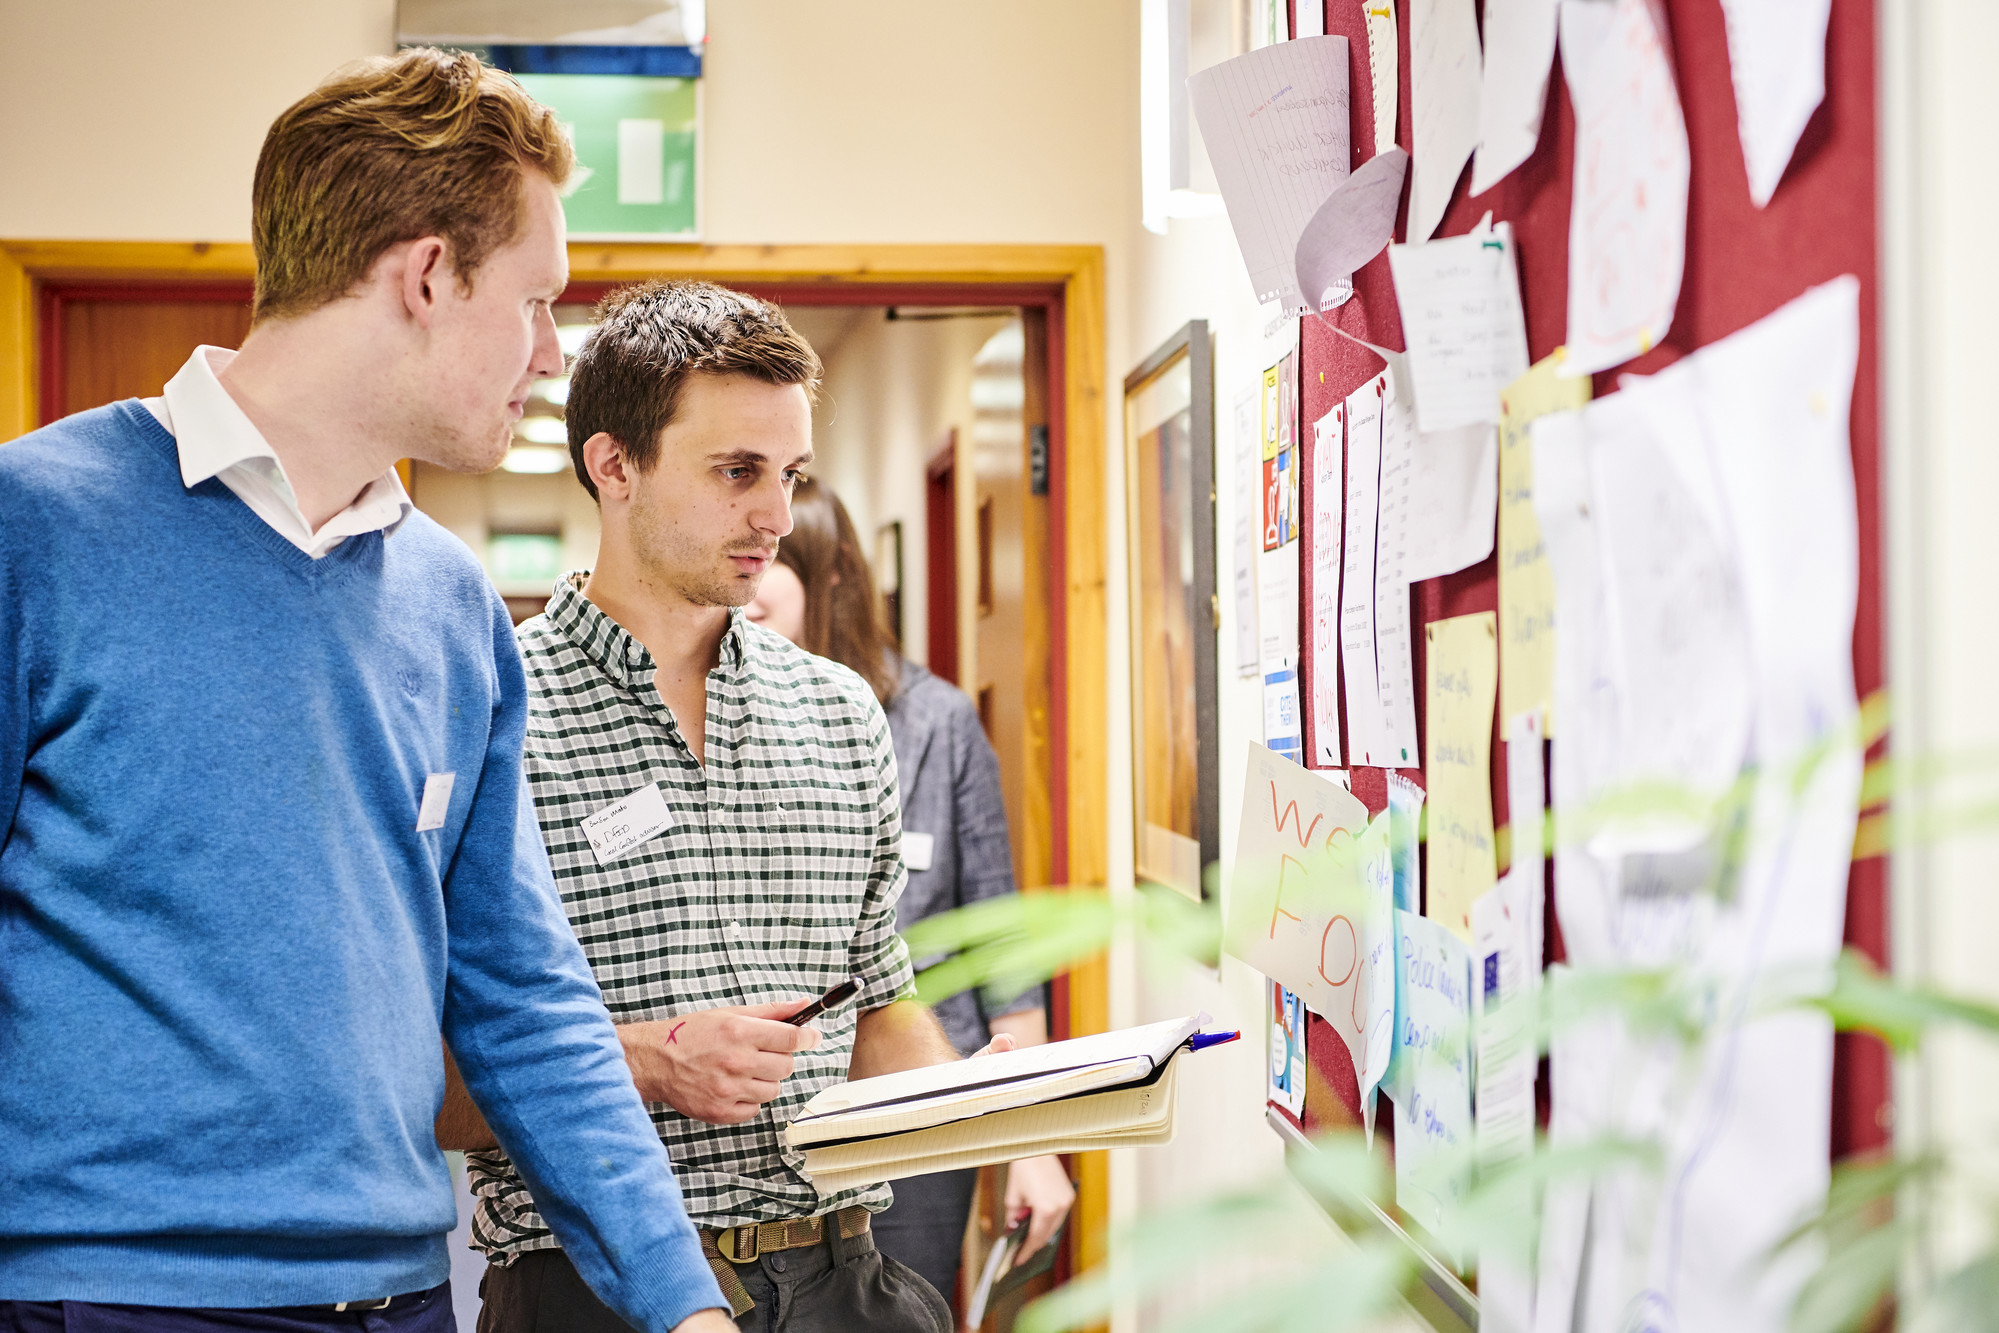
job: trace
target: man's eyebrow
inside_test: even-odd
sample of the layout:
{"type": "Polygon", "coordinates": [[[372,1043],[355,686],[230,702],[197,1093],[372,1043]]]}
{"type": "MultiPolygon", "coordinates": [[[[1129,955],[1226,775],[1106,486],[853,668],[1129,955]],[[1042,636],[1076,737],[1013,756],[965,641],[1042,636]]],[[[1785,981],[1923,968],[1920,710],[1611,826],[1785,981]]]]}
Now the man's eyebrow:
{"type": "MultiPolygon", "coordinates": [[[[743,449],[719,451],[707,456],[707,461],[713,464],[752,464],[761,465],[771,462],[771,456],[761,451],[747,448],[743,449]]],[[[815,461],[816,455],[809,450],[789,466],[796,467],[804,467],[815,461]]]]}

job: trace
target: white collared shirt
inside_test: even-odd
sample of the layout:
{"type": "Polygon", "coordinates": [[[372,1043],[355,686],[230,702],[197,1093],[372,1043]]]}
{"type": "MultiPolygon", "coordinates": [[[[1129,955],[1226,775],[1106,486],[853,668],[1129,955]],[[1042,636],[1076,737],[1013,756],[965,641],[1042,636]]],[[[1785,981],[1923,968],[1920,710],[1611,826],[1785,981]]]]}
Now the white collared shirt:
{"type": "Polygon", "coordinates": [[[164,396],[142,400],[142,405],[175,437],[184,486],[191,488],[212,477],[218,479],[264,522],[313,559],[322,558],[348,536],[396,528],[415,508],[393,467],[374,479],[345,507],[314,532],[301,511],[280,459],[216,376],[236,354],[234,350],[200,345],[164,389],[164,396]]]}

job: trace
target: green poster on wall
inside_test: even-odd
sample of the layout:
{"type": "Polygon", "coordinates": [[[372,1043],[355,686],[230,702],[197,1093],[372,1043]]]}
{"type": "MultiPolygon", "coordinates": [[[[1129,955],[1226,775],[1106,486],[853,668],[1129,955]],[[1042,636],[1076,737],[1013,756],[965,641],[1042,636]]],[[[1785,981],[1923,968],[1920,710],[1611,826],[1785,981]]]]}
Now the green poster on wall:
{"type": "Polygon", "coordinates": [[[566,224],[572,236],[692,240],[698,236],[698,79],[606,74],[518,74],[514,75],[532,96],[555,111],[572,135],[581,178],[565,201],[566,224]]]}

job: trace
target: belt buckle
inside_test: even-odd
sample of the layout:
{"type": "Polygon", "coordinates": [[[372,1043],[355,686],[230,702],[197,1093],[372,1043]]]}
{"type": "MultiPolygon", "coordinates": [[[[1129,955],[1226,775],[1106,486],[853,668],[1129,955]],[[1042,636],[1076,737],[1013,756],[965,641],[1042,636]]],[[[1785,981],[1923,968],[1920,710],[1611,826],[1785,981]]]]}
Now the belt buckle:
{"type": "Polygon", "coordinates": [[[390,1296],[370,1301],[353,1301],[336,1303],[332,1308],[337,1312],[373,1312],[385,1309],[391,1304],[394,1298],[390,1296]]]}
{"type": "Polygon", "coordinates": [[[755,1223],[722,1229],[716,1239],[718,1252],[731,1263],[741,1265],[753,1262],[758,1258],[760,1247],[758,1243],[758,1228],[755,1223]],[[747,1254],[736,1254],[739,1239],[744,1233],[748,1234],[750,1250],[747,1254]]]}

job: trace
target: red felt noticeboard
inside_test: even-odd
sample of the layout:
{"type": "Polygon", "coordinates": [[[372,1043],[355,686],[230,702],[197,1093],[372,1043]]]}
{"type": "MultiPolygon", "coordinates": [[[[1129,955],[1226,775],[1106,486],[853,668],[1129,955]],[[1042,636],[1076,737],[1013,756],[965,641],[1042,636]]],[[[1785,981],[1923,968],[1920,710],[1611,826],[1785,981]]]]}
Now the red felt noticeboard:
{"type": "MultiPolygon", "coordinates": [[[[1760,211],[1751,203],[1740,145],[1720,0],[1664,0],[1691,157],[1685,273],[1671,330],[1658,348],[1594,380],[1598,396],[1613,391],[1619,374],[1652,372],[1773,312],[1814,285],[1846,273],[1860,281],[1860,340],[1850,426],[1859,524],[1859,597],[1853,649],[1857,687],[1863,699],[1885,684],[1881,562],[1876,14],[1873,0],[1833,0],[1826,49],[1826,97],[1812,118],[1770,203],[1760,211]]],[[[1564,342],[1574,123],[1557,56],[1540,143],[1531,159],[1483,195],[1468,198],[1468,169],[1436,235],[1465,234],[1487,213],[1513,224],[1530,356],[1537,362],[1564,342]]],[[[1890,1126],[1890,1059],[1872,1037],[1842,1034],[1836,1041],[1831,1144],[1836,1158],[1885,1144],[1890,1126]]],[[[1313,423],[1383,368],[1379,358],[1310,318],[1301,321],[1301,423],[1313,423]]],[[[1458,573],[1415,585],[1411,592],[1419,739],[1423,736],[1424,624],[1498,606],[1495,558],[1458,573]]],[[[1358,1083],[1343,1043],[1314,1016],[1307,1046],[1314,1071],[1303,1125],[1308,1131],[1358,1120],[1358,1083]]],[[[1325,319],[1362,340],[1391,348],[1405,347],[1385,252],[1355,274],[1355,297],[1325,319]]],[[[1326,0],[1326,32],[1348,38],[1355,167],[1373,156],[1372,89],[1361,0],[1326,0]]],[[[1881,963],[1888,953],[1885,866],[1878,857],[1853,865],[1848,892],[1845,938],[1881,963]]],[[[1408,0],[1399,11],[1401,65],[1398,143],[1411,147],[1408,0]]],[[[1354,767],[1353,791],[1374,813],[1386,806],[1385,772],[1354,767]]],[[[1492,752],[1495,825],[1506,824],[1504,754],[1496,720],[1492,752]]],[[[1310,468],[1302,470],[1305,541],[1313,542],[1310,468]]],[[[1549,958],[1562,957],[1559,922],[1549,900],[1549,958]]],[[[1313,605],[1310,562],[1303,561],[1300,615],[1313,605]]],[[[1311,679],[1311,635],[1303,635],[1304,679],[1311,679]]]]}

